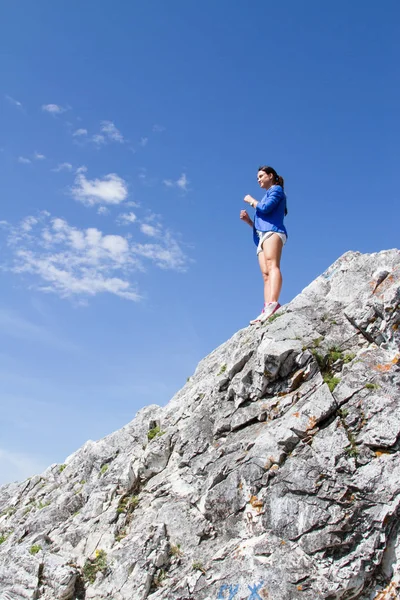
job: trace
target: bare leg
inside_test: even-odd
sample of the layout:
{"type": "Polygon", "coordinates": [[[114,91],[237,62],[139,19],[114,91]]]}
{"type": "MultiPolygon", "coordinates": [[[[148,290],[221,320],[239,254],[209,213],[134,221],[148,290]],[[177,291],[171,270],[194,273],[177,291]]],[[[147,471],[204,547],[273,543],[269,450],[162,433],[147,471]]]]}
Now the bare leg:
{"type": "Polygon", "coordinates": [[[282,277],[280,269],[280,262],[283,245],[282,241],[278,235],[273,234],[263,242],[262,252],[259,257],[259,261],[264,280],[264,293],[266,302],[278,302],[282,286],[282,277]],[[260,258],[261,254],[263,255],[263,259],[260,258]],[[261,268],[261,263],[264,267],[261,268]]]}
{"type": "Polygon", "coordinates": [[[258,255],[259,264],[264,284],[264,302],[267,303],[269,302],[270,294],[270,286],[269,273],[268,273],[266,260],[263,252],[260,252],[258,255]]]}

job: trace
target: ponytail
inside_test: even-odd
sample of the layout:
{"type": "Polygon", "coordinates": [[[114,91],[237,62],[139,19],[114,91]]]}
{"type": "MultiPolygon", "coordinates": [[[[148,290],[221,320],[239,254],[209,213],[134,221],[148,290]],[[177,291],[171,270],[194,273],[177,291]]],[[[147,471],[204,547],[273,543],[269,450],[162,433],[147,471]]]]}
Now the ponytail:
{"type": "MultiPolygon", "coordinates": [[[[262,166],[258,168],[258,171],[262,171],[268,174],[272,174],[274,176],[275,184],[281,186],[284,190],[284,181],[283,177],[277,174],[276,170],[269,166],[262,166]]],[[[285,207],[285,216],[288,214],[287,205],[285,207]]]]}
{"type": "Polygon", "coordinates": [[[277,184],[281,186],[283,189],[284,187],[284,180],[282,176],[277,175],[276,180],[277,184]]]}

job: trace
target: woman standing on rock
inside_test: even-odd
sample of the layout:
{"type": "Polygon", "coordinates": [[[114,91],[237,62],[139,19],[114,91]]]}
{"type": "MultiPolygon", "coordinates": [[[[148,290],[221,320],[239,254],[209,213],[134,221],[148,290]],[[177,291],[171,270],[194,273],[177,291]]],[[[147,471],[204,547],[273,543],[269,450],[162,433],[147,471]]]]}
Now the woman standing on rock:
{"type": "Polygon", "coordinates": [[[254,223],[245,209],[241,211],[240,218],[253,228],[253,238],[257,248],[257,253],[264,284],[264,307],[260,315],[250,322],[251,325],[266,321],[276,311],[280,308],[279,300],[282,284],[282,277],[280,269],[280,262],[282,249],[287,239],[287,232],[283,222],[287,212],[283,178],[270,166],[263,166],[258,169],[257,179],[260,187],[267,191],[262,200],[258,201],[249,195],[245,196],[244,201],[255,209],[254,223]]]}

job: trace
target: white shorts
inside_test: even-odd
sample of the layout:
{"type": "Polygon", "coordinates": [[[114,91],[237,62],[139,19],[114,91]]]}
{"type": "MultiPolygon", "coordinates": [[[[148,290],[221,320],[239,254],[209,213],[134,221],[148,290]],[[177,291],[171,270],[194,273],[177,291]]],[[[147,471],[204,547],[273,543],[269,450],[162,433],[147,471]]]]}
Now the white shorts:
{"type": "Polygon", "coordinates": [[[270,237],[274,234],[278,235],[282,241],[282,242],[284,246],[287,240],[287,236],[283,233],[278,232],[270,231],[265,232],[257,230],[257,234],[259,238],[259,242],[257,248],[257,255],[262,252],[262,246],[266,239],[270,237]]]}

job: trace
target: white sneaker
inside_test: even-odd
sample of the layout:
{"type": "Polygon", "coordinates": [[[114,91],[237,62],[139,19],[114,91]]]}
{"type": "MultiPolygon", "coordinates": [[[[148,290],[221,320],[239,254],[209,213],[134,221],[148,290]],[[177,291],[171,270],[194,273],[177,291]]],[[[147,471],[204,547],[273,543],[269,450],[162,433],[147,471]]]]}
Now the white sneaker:
{"type": "Polygon", "coordinates": [[[263,312],[260,316],[259,322],[264,322],[270,318],[281,306],[278,302],[271,302],[265,306],[263,312]]]}
{"type": "Polygon", "coordinates": [[[261,319],[264,313],[264,311],[267,305],[265,305],[261,313],[254,319],[249,322],[251,324],[249,325],[254,325],[262,321],[261,320],[261,319]]]}

